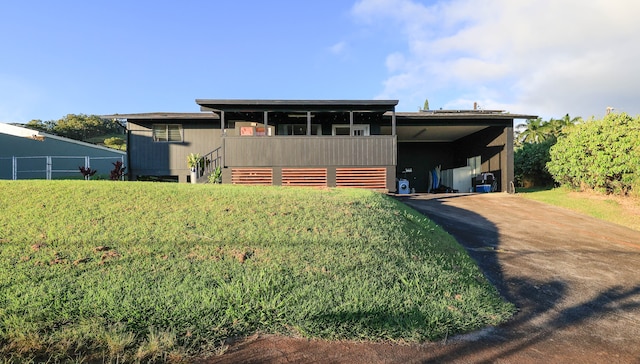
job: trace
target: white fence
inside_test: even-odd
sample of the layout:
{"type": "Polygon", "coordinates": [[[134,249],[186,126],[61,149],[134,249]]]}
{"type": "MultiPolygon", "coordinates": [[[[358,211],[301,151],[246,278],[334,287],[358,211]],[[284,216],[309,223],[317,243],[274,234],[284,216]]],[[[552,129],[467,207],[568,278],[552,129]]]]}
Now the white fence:
{"type": "Polygon", "coordinates": [[[14,180],[23,179],[45,179],[49,180],[57,178],[67,178],[82,177],[79,167],[90,168],[94,170],[98,170],[98,175],[109,178],[110,172],[114,167],[112,163],[119,161],[124,162],[124,156],[100,157],[78,156],[40,156],[18,157],[0,157],[0,179],[10,179],[14,180]],[[10,168],[11,174],[7,173],[10,168]]]}

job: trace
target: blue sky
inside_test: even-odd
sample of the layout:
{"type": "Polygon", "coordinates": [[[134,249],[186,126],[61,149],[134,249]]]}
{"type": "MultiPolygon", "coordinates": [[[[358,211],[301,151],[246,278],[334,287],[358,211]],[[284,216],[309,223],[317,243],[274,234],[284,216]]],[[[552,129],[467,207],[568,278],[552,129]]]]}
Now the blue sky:
{"type": "Polygon", "coordinates": [[[483,108],[552,117],[573,116],[600,117],[608,106],[633,115],[640,114],[640,48],[636,45],[640,35],[640,3],[621,0],[473,0],[430,1],[410,0],[324,0],[220,1],[25,0],[0,2],[0,122],[27,122],[33,119],[56,120],[70,113],[101,114],[167,111],[185,112],[198,111],[195,98],[249,99],[399,99],[398,111],[417,111],[427,98],[432,109],[470,109],[476,101],[483,108]]]}

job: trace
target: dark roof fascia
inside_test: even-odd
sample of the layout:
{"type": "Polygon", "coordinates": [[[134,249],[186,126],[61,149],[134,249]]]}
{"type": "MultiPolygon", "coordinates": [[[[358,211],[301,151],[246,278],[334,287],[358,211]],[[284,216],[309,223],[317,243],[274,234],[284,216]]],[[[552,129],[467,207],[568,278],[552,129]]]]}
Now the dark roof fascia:
{"type": "Polygon", "coordinates": [[[309,111],[314,112],[327,111],[355,111],[384,112],[394,110],[399,101],[397,100],[252,100],[230,99],[196,99],[196,103],[201,106],[201,111],[249,112],[269,111],[294,112],[304,112],[309,111]]]}
{"type": "MultiPolygon", "coordinates": [[[[519,114],[512,114],[500,111],[472,110],[448,110],[433,112],[429,111],[413,112],[396,112],[396,122],[398,126],[415,126],[419,125],[444,126],[472,126],[477,125],[507,127],[513,126],[514,119],[534,119],[538,116],[519,114]]],[[[385,118],[391,118],[392,113],[385,113],[385,118]]]]}
{"type": "MultiPolygon", "coordinates": [[[[396,118],[400,118],[412,120],[457,120],[461,119],[474,120],[503,120],[526,119],[535,119],[539,116],[522,114],[513,114],[506,112],[494,110],[490,111],[484,110],[440,110],[438,111],[403,112],[396,112],[396,118]]],[[[391,113],[386,113],[385,116],[391,116],[391,113]]]]}
{"type": "Polygon", "coordinates": [[[127,121],[146,120],[219,120],[219,116],[213,113],[209,112],[184,113],[174,112],[152,112],[150,113],[142,113],[122,114],[102,115],[99,117],[106,119],[126,119],[127,121]]]}

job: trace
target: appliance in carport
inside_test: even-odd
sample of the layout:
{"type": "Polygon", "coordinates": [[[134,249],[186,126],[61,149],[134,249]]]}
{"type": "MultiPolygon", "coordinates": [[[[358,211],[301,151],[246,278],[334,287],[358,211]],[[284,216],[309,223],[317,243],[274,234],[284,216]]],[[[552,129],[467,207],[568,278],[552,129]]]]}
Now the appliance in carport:
{"type": "Polygon", "coordinates": [[[401,178],[403,179],[399,179],[398,184],[398,194],[409,194],[410,192],[409,182],[407,179],[401,178]]]}
{"type": "Polygon", "coordinates": [[[453,192],[471,192],[472,186],[472,173],[473,169],[469,165],[464,167],[454,168],[452,169],[442,170],[441,175],[441,181],[442,185],[449,187],[453,192]]]}
{"type": "Polygon", "coordinates": [[[493,173],[487,172],[482,173],[476,177],[476,187],[475,185],[476,192],[482,193],[495,192],[497,191],[497,182],[493,173]]]}
{"type": "Polygon", "coordinates": [[[406,177],[407,173],[412,173],[412,168],[406,168],[403,172],[403,178],[398,179],[397,193],[400,194],[409,194],[411,190],[410,189],[409,181],[406,177]]]}

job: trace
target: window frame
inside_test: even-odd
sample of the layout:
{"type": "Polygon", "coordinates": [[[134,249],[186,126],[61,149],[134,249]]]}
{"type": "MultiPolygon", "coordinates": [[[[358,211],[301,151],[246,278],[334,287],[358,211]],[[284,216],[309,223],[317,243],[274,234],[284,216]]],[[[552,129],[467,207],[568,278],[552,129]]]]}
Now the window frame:
{"type": "Polygon", "coordinates": [[[182,143],[184,140],[184,130],[182,124],[152,124],[152,138],[153,142],[162,143],[182,143]],[[177,127],[177,131],[179,136],[179,140],[173,139],[171,137],[176,136],[176,132],[175,128],[172,129],[171,127],[177,127]],[[161,134],[161,132],[165,134],[161,134]]]}
{"type": "MultiPolygon", "coordinates": [[[[278,135],[289,136],[304,136],[308,135],[307,132],[307,123],[289,123],[285,124],[278,124],[278,135]],[[301,133],[295,133],[295,128],[297,127],[301,128],[301,133]]],[[[311,136],[322,136],[322,125],[317,123],[311,123],[311,136]]]]}
{"type": "MultiPolygon", "coordinates": [[[[366,136],[370,136],[370,124],[353,124],[353,132],[350,136],[354,137],[366,136]],[[358,135],[358,132],[362,132],[362,134],[358,135]]],[[[344,134],[338,134],[336,129],[349,129],[351,125],[347,124],[332,124],[332,135],[335,136],[340,135],[345,136],[349,136],[344,134]]]]}

